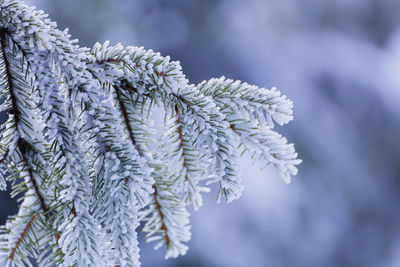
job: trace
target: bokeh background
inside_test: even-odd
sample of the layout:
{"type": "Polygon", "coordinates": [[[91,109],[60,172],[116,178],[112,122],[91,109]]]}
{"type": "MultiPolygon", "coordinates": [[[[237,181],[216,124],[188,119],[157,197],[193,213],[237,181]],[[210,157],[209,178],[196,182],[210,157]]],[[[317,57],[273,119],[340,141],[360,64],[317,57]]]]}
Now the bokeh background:
{"type": "MultiPolygon", "coordinates": [[[[381,266],[400,267],[400,28],[400,0],[246,0],[92,0],[78,1],[31,0],[26,2],[46,11],[61,29],[68,27],[73,36],[79,39],[81,45],[90,47],[97,41],[110,40],[112,44],[135,45],[158,51],[180,61],[187,76],[194,83],[222,75],[265,87],[276,86],[294,102],[295,121],[278,130],[294,143],[303,161],[298,175],[290,185],[285,185],[271,168],[262,169],[245,157],[241,161],[245,191],[242,198],[228,205],[215,203],[215,192],[207,194],[204,206],[191,216],[193,233],[189,251],[184,257],[164,261],[164,250],[153,251],[152,244],[145,244],[141,238],[141,258],[143,267],[163,266],[192,267],[280,267],[381,266]]],[[[16,213],[15,203],[3,191],[0,196],[0,220],[3,224],[7,216],[16,213]]]]}

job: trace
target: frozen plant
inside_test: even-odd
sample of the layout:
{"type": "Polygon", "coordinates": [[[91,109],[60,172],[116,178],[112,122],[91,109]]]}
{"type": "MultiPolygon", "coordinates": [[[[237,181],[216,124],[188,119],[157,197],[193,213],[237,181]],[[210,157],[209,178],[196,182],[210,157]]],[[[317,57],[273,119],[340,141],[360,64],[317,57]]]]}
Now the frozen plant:
{"type": "Polygon", "coordinates": [[[6,189],[6,179],[13,185],[13,196],[18,196],[20,203],[18,215],[10,217],[0,231],[0,256],[10,266],[140,266],[137,229],[141,225],[148,241],[156,241],[156,248],[166,245],[166,258],[185,254],[190,236],[189,205],[197,209],[202,205],[202,192],[209,191],[208,185],[215,182],[218,187],[218,201],[224,199],[229,202],[240,197],[243,188],[238,173],[237,154],[246,151],[274,167],[285,182],[290,182],[291,175],[295,175],[300,162],[292,144],[274,130],[274,122],[283,125],[292,120],[292,102],[275,89],[267,89],[223,78],[214,79],[195,85],[190,84],[182,72],[180,64],[149,50],[137,47],[110,46],[108,42],[94,45],[92,50],[79,47],[66,30],[60,32],[44,13],[15,0],[0,0],[0,93],[3,100],[1,111],[8,112],[8,119],[2,126],[0,145],[0,189],[6,189]],[[156,106],[165,112],[163,136],[157,136],[149,116],[156,106]],[[154,149],[154,139],[159,146],[154,149]]]}

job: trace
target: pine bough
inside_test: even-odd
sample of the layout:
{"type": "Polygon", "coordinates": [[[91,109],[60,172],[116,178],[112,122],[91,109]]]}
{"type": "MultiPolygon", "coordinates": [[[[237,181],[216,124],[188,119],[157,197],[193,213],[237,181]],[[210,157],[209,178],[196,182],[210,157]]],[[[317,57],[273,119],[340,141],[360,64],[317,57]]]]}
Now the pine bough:
{"type": "Polygon", "coordinates": [[[5,190],[7,179],[13,186],[13,196],[19,197],[20,207],[18,214],[10,218],[0,231],[0,256],[8,265],[19,266],[140,266],[137,230],[140,224],[148,241],[157,241],[156,248],[166,245],[166,258],[182,255],[187,251],[186,242],[191,239],[188,206],[198,209],[202,204],[202,192],[209,191],[208,185],[215,182],[218,187],[218,201],[224,199],[229,202],[240,197],[243,189],[237,166],[237,154],[246,151],[274,167],[285,182],[290,182],[291,175],[295,175],[300,162],[292,144],[274,130],[274,122],[283,125],[292,120],[292,102],[275,89],[267,89],[223,78],[215,79],[195,85],[190,85],[181,70],[180,64],[149,50],[137,47],[109,46],[108,42],[95,45],[92,50],[79,47],[66,30],[60,32],[44,13],[15,0],[0,0],[0,93],[3,100],[0,111],[8,113],[8,119],[2,126],[0,145],[0,189],[5,190]],[[156,107],[165,111],[164,132],[157,142],[161,145],[155,149],[151,145],[156,137],[150,118],[151,111],[156,107]]]}

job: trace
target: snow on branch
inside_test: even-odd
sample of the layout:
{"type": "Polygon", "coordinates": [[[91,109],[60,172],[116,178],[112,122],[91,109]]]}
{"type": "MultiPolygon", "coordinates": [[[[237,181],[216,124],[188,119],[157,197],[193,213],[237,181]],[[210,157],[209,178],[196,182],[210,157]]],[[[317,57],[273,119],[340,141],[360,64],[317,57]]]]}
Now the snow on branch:
{"type": "Polygon", "coordinates": [[[197,85],[191,85],[183,73],[180,63],[141,47],[103,44],[96,43],[91,50],[79,47],[66,30],[61,32],[47,15],[16,0],[0,0],[0,95],[3,100],[0,111],[7,111],[9,119],[1,126],[0,151],[0,190],[6,189],[6,179],[13,185],[13,195],[23,197],[18,215],[9,219],[5,226],[0,229],[0,249],[2,257],[12,266],[32,265],[33,261],[40,266],[140,266],[137,232],[141,222],[148,241],[157,241],[156,248],[166,245],[166,258],[185,255],[188,248],[186,243],[191,239],[188,205],[197,210],[202,204],[202,193],[210,191],[207,185],[215,182],[218,187],[218,202],[222,198],[229,202],[240,197],[243,190],[237,159],[242,150],[250,151],[254,157],[274,166],[280,176],[287,182],[297,173],[298,158],[293,146],[281,135],[273,130],[275,124],[284,125],[293,119],[292,102],[275,89],[267,89],[223,78],[209,80],[197,85]],[[161,136],[152,121],[153,110],[163,113],[165,118],[161,136]]]}
{"type": "Polygon", "coordinates": [[[297,167],[301,162],[294,148],[294,144],[288,144],[287,139],[273,130],[274,126],[274,121],[281,125],[285,124],[293,119],[292,110],[294,104],[273,87],[271,90],[228,79],[223,77],[202,82],[197,86],[200,92],[212,97],[217,105],[226,117],[229,124],[230,129],[240,137],[240,145],[250,152],[254,158],[263,160],[265,164],[272,164],[285,182],[290,184],[291,176],[297,174],[297,167]]]}

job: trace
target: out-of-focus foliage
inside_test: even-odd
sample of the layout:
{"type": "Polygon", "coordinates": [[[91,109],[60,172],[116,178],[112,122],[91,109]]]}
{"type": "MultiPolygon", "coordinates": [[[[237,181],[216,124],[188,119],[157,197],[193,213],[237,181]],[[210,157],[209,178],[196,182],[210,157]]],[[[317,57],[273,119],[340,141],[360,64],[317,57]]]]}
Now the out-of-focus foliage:
{"type": "MultiPolygon", "coordinates": [[[[211,76],[226,75],[253,83],[282,88],[295,103],[296,120],[285,132],[295,143],[304,162],[300,170],[301,177],[288,187],[278,183],[267,170],[248,172],[244,174],[245,193],[241,201],[217,210],[203,209],[193,215],[193,234],[192,249],[185,258],[169,263],[173,266],[400,266],[400,258],[397,253],[400,248],[399,205],[400,146],[398,139],[400,132],[399,116],[400,112],[400,26],[400,2],[396,0],[343,0],[323,1],[313,0],[265,1],[261,0],[179,1],[122,1],[114,2],[102,0],[78,1],[35,0],[31,1],[48,11],[61,27],[69,24],[73,35],[89,47],[98,39],[124,40],[124,44],[132,43],[157,49],[181,61],[188,77],[197,82],[211,76]],[[226,225],[222,230],[216,225],[226,225]]],[[[160,254],[151,261],[143,262],[143,266],[159,266],[162,259],[160,254]]],[[[148,258],[145,253],[154,253],[145,246],[142,251],[143,258],[148,258]]]]}

